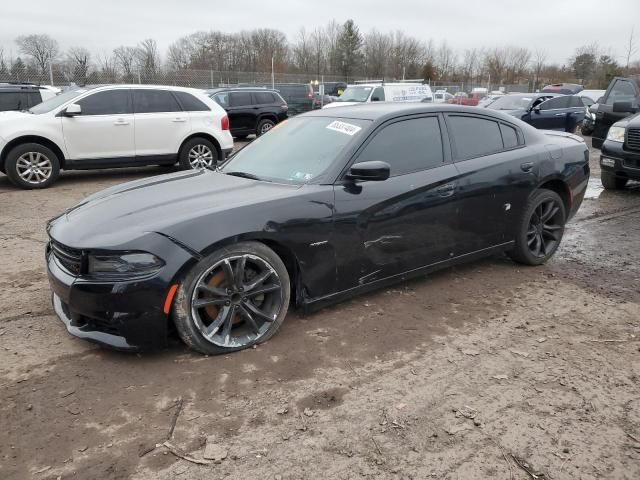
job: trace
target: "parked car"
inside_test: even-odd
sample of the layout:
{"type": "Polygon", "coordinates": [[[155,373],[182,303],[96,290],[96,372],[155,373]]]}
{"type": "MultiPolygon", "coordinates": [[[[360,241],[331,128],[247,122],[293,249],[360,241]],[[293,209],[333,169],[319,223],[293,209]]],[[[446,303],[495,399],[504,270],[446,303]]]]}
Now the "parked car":
{"type": "Polygon", "coordinates": [[[331,103],[337,99],[338,98],[327,94],[320,96],[319,92],[314,92],[313,95],[314,102],[313,107],[313,109],[318,109],[323,108],[323,106],[328,104],[331,103]]]}
{"type": "Polygon", "coordinates": [[[605,95],[606,90],[583,90],[575,95],[582,97],[584,104],[588,107],[598,102],[597,101],[605,95]]]}
{"type": "Polygon", "coordinates": [[[277,91],[252,88],[221,88],[206,91],[212,99],[225,109],[229,118],[230,130],[233,137],[241,140],[252,134],[259,136],[267,132],[277,124],[287,119],[288,113],[288,105],[277,91]]]}
{"type": "Polygon", "coordinates": [[[626,77],[615,77],[610,83],[607,89],[602,102],[599,103],[592,138],[592,146],[595,148],[600,148],[607,137],[609,128],[615,123],[636,112],[640,107],[640,75],[626,77]],[[615,105],[616,103],[620,103],[616,109],[615,105]]]}
{"type": "Polygon", "coordinates": [[[560,130],[573,133],[580,126],[585,115],[585,107],[580,97],[569,95],[561,95],[550,93],[527,93],[525,94],[511,94],[503,96],[487,106],[487,109],[500,110],[514,116],[539,129],[560,130]]]}
{"type": "Polygon", "coordinates": [[[470,96],[465,92],[456,92],[453,98],[448,100],[447,103],[451,104],[471,106],[477,106],[479,102],[479,98],[474,96],[470,96]]]}
{"type": "Polygon", "coordinates": [[[445,267],[506,251],[516,262],[538,266],[552,257],[561,241],[566,223],[580,207],[589,178],[588,149],[582,140],[567,133],[539,131],[513,117],[493,110],[438,104],[377,103],[310,112],[291,119],[235,154],[217,171],[202,170],[134,181],[93,195],[49,222],[47,229],[50,239],[46,257],[55,311],[71,334],[123,349],[149,349],[165,346],[171,321],[186,344],[203,353],[220,355],[267,341],[279,330],[291,305],[308,310],[445,267]]]}
{"type": "MultiPolygon", "coordinates": [[[[605,189],[614,190],[624,188],[630,179],[640,181],[640,112],[613,124],[609,129],[606,138],[602,145],[600,161],[601,171],[601,180],[605,189]]],[[[623,111],[630,111],[632,102],[625,102],[629,105],[623,111]]]]}
{"type": "Polygon", "coordinates": [[[483,98],[479,101],[477,106],[483,108],[485,108],[499,98],[503,97],[505,95],[503,94],[489,94],[483,98]]]}
{"type": "MultiPolygon", "coordinates": [[[[433,103],[448,103],[448,101],[454,98],[453,94],[450,93],[443,90],[437,90],[433,95],[433,103]]],[[[428,97],[427,96],[426,98],[421,101],[425,103],[429,103],[428,97]]]]}
{"type": "Polygon", "coordinates": [[[16,111],[25,110],[34,106],[56,95],[55,91],[47,88],[31,84],[9,83],[0,83],[0,112],[7,111],[16,111]]]}
{"type": "Polygon", "coordinates": [[[572,95],[577,94],[583,90],[585,90],[583,86],[578,84],[564,83],[558,83],[545,86],[542,90],[543,93],[554,93],[566,95],[572,95]]]}
{"type": "Polygon", "coordinates": [[[430,86],[414,83],[371,83],[369,84],[358,84],[348,86],[340,97],[334,102],[323,108],[332,108],[374,102],[420,102],[424,100],[428,102],[433,100],[433,95],[430,86]]]}
{"type": "Polygon", "coordinates": [[[140,85],[114,85],[91,88],[74,88],[22,112],[0,112],[0,169],[16,186],[27,189],[48,187],[57,179],[60,170],[124,167],[155,164],[162,165],[174,165],[178,161],[182,169],[203,168],[214,168],[218,160],[225,158],[232,150],[233,140],[229,131],[229,120],[223,109],[200,90],[176,87],[140,85]]]}

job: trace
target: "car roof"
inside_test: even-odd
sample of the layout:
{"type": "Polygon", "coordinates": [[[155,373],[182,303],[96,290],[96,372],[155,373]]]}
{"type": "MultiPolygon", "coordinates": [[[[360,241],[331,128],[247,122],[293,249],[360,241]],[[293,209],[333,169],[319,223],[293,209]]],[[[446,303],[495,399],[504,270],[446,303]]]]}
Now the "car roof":
{"type": "Polygon", "coordinates": [[[311,117],[348,118],[366,120],[381,121],[403,115],[412,115],[426,113],[435,113],[439,112],[452,113],[470,113],[493,117],[513,123],[514,117],[508,115],[498,111],[474,107],[449,104],[428,104],[416,102],[377,102],[375,103],[364,103],[360,105],[342,106],[326,109],[315,110],[303,114],[300,116],[311,117]]]}

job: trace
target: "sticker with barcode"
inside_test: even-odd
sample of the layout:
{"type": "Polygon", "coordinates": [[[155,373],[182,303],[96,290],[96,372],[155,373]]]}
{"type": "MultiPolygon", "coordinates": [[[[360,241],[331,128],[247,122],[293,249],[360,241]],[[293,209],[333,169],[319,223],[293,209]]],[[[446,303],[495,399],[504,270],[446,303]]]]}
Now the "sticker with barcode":
{"type": "Polygon", "coordinates": [[[346,134],[350,136],[354,135],[361,130],[361,127],[344,122],[335,120],[325,128],[346,134]]]}

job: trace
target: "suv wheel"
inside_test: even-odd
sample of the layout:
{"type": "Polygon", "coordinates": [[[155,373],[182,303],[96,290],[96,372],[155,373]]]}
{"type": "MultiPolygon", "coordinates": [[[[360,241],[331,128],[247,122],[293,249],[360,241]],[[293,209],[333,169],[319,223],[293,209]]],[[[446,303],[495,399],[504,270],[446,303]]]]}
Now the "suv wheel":
{"type": "Polygon", "coordinates": [[[260,136],[266,133],[272,129],[275,125],[275,121],[268,119],[264,119],[259,122],[257,127],[256,136],[260,136]]]}
{"type": "Polygon", "coordinates": [[[10,151],[7,157],[4,167],[7,175],[13,184],[21,188],[26,189],[39,189],[48,187],[58,178],[60,167],[59,160],[53,151],[43,145],[36,143],[27,143],[17,146],[10,151]]]}
{"type": "Polygon", "coordinates": [[[206,168],[209,169],[215,169],[219,158],[217,148],[208,140],[201,137],[196,137],[187,141],[183,146],[179,155],[179,163],[181,168],[185,170],[206,168]]]}
{"type": "Polygon", "coordinates": [[[604,188],[608,190],[617,190],[621,189],[625,187],[629,179],[625,178],[616,176],[615,174],[607,171],[601,171],[601,181],[604,188]]]}

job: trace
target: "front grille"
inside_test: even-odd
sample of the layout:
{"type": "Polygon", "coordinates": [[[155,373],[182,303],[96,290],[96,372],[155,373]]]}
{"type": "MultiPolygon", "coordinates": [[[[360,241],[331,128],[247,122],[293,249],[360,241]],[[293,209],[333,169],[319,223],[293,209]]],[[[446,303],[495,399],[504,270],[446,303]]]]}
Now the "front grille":
{"type": "Polygon", "coordinates": [[[629,128],[627,132],[627,148],[634,150],[640,150],[640,128],[629,128]]]}
{"type": "Polygon", "coordinates": [[[73,249],[53,240],[50,241],[51,251],[54,256],[65,269],[74,275],[78,275],[82,272],[83,264],[83,254],[81,250],[73,249]]]}

